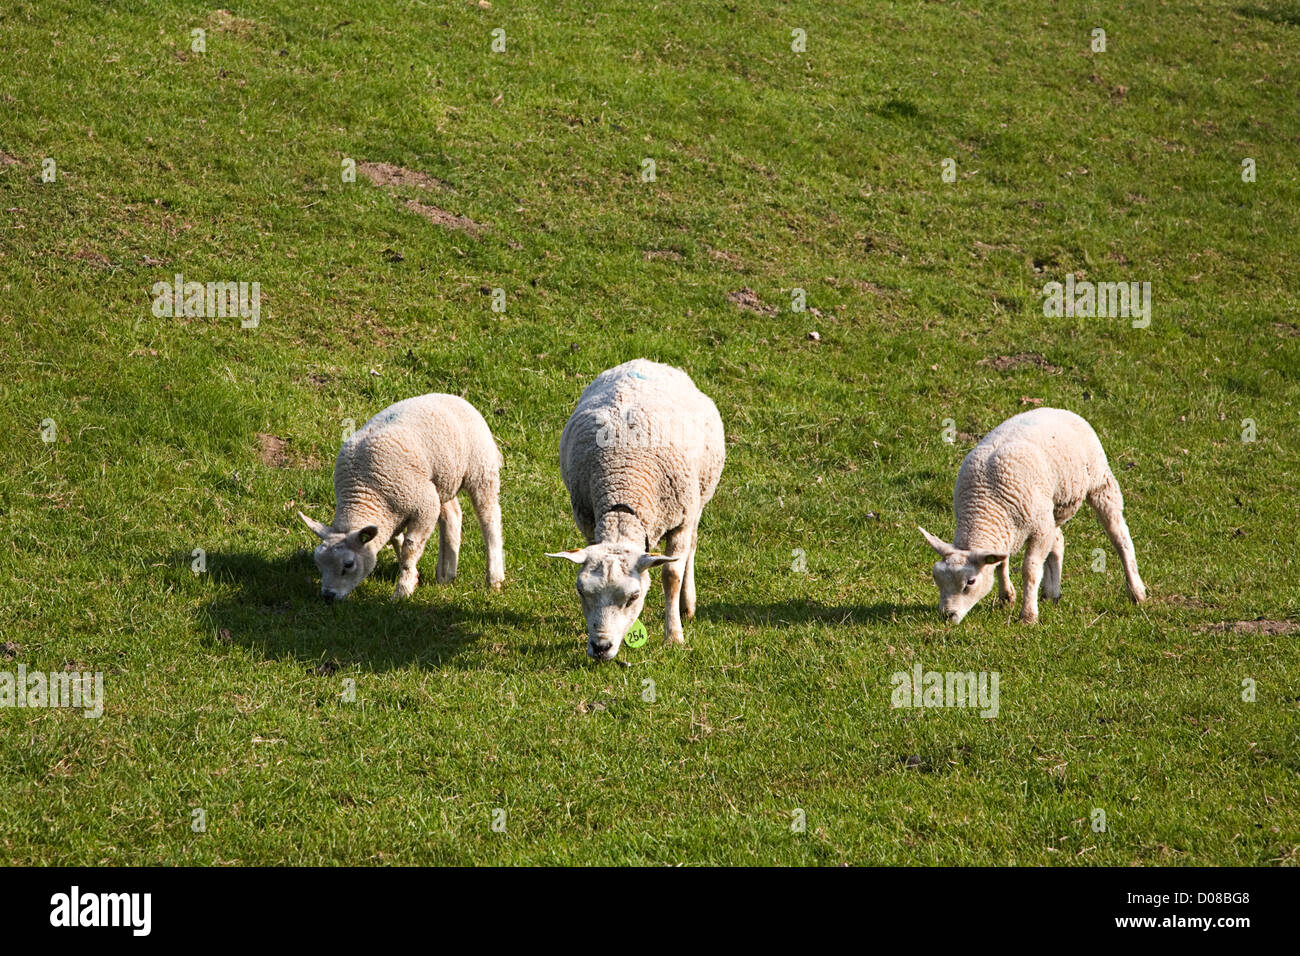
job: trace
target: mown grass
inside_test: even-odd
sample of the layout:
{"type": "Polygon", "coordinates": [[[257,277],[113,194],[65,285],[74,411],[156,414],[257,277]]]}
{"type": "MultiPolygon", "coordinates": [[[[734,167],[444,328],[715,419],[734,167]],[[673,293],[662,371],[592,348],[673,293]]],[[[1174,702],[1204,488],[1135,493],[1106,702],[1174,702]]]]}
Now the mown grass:
{"type": "MultiPolygon", "coordinates": [[[[0,668],[102,670],[107,705],[100,721],[63,711],[0,709],[0,858],[13,864],[284,863],[1294,864],[1300,840],[1296,635],[1206,629],[1221,622],[1298,619],[1294,557],[1300,338],[1293,272],[1297,243],[1300,16],[1294,3],[987,3],[476,4],[248,2],[223,13],[182,3],[17,2],[0,11],[0,412],[0,500],[7,542],[0,550],[0,668]],[[638,355],[682,365],[717,402],[729,432],[729,462],[701,533],[700,611],[682,648],[623,649],[624,668],[588,662],[570,568],[542,554],[579,543],[555,460],[560,430],[582,388],[599,370],[638,355]],[[461,579],[392,605],[392,553],[349,603],[322,606],[299,509],[329,517],[332,461],[345,424],[427,390],[461,393],[486,414],[505,455],[506,591],[485,593],[481,541],[467,524],[461,579]],[[1068,525],[1064,600],[1028,629],[990,601],[955,629],[940,624],[919,524],[949,536],[952,480],[975,437],[1036,401],[1077,410],[1095,425],[1117,469],[1151,602],[1129,606],[1117,564],[1089,570],[1105,537],[1086,511],[1068,525]],[[890,675],[912,666],[1001,674],[1000,713],[890,709],[890,675]],[[1153,283],[1153,323],[1042,316],[1041,286],[1066,276],[1153,283]],[[173,276],[261,282],[260,327],[225,318],[154,319],[149,288],[173,276]],[[340,178],[344,157],[420,170],[447,187],[388,189],[340,178]],[[476,220],[480,235],[442,228],[407,210],[408,198],[476,220]],[[286,440],[283,461],[263,461],[259,434],[286,440]],[[745,287],[769,308],[753,313],[727,299],[745,287]],[[191,574],[192,549],[207,551],[207,573],[191,574]],[[807,52],[791,52],[792,29],[807,30],[807,52]],[[189,51],[193,28],[206,29],[206,52],[189,51]],[[796,286],[815,312],[790,311],[796,286]],[[993,358],[1037,356],[1002,371],[993,358]]],[[[643,619],[658,633],[663,597],[653,596],[643,619]]]]}

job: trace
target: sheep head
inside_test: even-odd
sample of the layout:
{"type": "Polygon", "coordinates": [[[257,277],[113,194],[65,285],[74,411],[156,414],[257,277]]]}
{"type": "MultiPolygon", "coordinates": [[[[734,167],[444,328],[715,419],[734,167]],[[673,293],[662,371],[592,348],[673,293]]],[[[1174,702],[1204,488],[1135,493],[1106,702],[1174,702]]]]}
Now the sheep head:
{"type": "Polygon", "coordinates": [[[378,549],[367,547],[378,533],[378,527],[371,525],[350,532],[338,531],[299,512],[299,517],[321,540],[314,553],[315,562],[321,574],[321,597],[327,601],[340,600],[347,597],[375,568],[378,549]]]}
{"type": "Polygon", "coordinates": [[[971,550],[959,549],[918,527],[925,539],[941,558],[933,567],[932,575],[940,594],[940,613],[954,624],[961,621],[976,603],[992,589],[996,565],[1008,559],[1007,554],[975,549],[971,550]]]}
{"type": "Polygon", "coordinates": [[[597,543],[586,548],[546,555],[566,559],[580,566],[577,578],[577,588],[587,625],[587,654],[595,660],[610,660],[615,657],[627,633],[639,617],[650,582],[649,569],[680,558],[645,552],[642,547],[625,544],[597,543]]]}

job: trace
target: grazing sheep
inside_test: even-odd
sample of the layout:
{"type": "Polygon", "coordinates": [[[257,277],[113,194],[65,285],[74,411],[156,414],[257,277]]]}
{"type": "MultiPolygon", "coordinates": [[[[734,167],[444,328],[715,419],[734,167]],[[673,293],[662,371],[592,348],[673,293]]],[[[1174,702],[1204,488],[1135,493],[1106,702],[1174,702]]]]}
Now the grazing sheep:
{"type": "Polygon", "coordinates": [[[694,617],[696,602],[694,575],[699,523],[703,506],[711,499],[723,469],[725,454],[724,428],[715,404],[697,389],[685,371],[639,358],[601,373],[583,393],[564,430],[559,448],[562,476],[570,495],[574,519],[589,544],[586,548],[547,555],[565,558],[580,565],[577,586],[587,624],[589,656],[601,660],[612,660],[641,611],[649,585],[649,568],[661,566],[666,604],[665,635],[669,642],[684,643],[681,616],[694,617]],[[662,538],[665,542],[665,554],[650,553],[662,538]]]}
{"type": "Polygon", "coordinates": [[[1133,545],[1124,517],[1122,495],[1094,430],[1083,418],[1064,409],[1040,408],[1011,417],[985,436],[962,462],[954,493],[956,532],[952,545],[918,529],[942,559],[933,566],[933,578],[940,591],[940,612],[956,624],[993,587],[993,567],[997,565],[1000,599],[1013,602],[1016,595],[1009,576],[1009,557],[1024,547],[1022,622],[1037,622],[1039,584],[1049,599],[1059,601],[1064,542],[1061,528],[1086,500],[1098,518],[1121,559],[1130,595],[1135,602],[1145,601],[1146,591],[1138,572],[1133,545]]]}
{"type": "Polygon", "coordinates": [[[461,538],[462,512],[456,497],[461,490],[467,491],[484,536],[487,585],[498,590],[504,578],[499,483],[502,458],[484,418],[469,403],[454,395],[428,394],[395,403],[373,417],[342,444],[334,470],[336,513],[329,527],[299,512],[300,519],[323,540],[314,555],[322,576],[321,596],[327,600],[343,599],[373,571],[379,550],[391,540],[399,560],[399,577],[393,596],[395,600],[411,595],[418,581],[417,564],[436,525],[440,534],[436,579],[441,584],[455,579],[461,538]]]}

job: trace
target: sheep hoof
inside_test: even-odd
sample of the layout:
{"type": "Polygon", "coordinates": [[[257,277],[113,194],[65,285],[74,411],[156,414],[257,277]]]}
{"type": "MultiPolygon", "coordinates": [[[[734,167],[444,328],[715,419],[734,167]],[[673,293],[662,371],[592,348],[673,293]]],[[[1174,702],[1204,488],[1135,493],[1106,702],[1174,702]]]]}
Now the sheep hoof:
{"type": "Polygon", "coordinates": [[[1015,591],[1013,590],[999,594],[999,601],[1003,603],[1011,603],[1015,602],[1017,596],[1015,591]]]}
{"type": "Polygon", "coordinates": [[[683,634],[681,632],[671,633],[672,632],[666,634],[666,639],[667,643],[672,644],[682,645],[685,643],[683,634]]]}
{"type": "Polygon", "coordinates": [[[1147,593],[1144,586],[1130,591],[1130,597],[1134,603],[1143,603],[1147,597],[1147,593]]]}
{"type": "Polygon", "coordinates": [[[1038,619],[1037,611],[1022,611],[1020,615],[1020,622],[1026,624],[1036,624],[1038,619]]]}
{"type": "Polygon", "coordinates": [[[436,572],[436,582],[439,584],[448,584],[454,581],[456,577],[456,571],[448,571],[444,569],[441,569],[436,572]]]}
{"type": "Polygon", "coordinates": [[[500,592],[503,588],[503,581],[498,580],[488,582],[489,589],[495,592],[500,592]]]}
{"type": "Polygon", "coordinates": [[[394,601],[400,600],[410,596],[414,591],[418,578],[414,581],[408,582],[404,580],[399,580],[394,590],[393,597],[394,601]]]}

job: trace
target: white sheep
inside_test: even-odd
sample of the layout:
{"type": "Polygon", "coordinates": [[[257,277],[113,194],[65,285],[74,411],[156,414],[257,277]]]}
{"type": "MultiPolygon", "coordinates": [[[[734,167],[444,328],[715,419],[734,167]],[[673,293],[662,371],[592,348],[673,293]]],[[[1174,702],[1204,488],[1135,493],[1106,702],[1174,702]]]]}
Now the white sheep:
{"type": "Polygon", "coordinates": [[[466,490],[477,515],[485,543],[487,586],[498,590],[504,578],[502,534],[499,493],[502,458],[485,420],[468,402],[454,395],[429,394],[397,402],[375,415],[345,441],[338,454],[334,474],[336,509],[332,525],[326,526],[299,512],[301,520],[322,539],[314,557],[322,576],[321,596],[328,600],[343,599],[373,571],[379,551],[391,541],[399,559],[399,575],[393,600],[411,595],[418,582],[417,564],[436,525],[440,540],[435,580],[444,584],[456,578],[463,515],[456,495],[466,490]]]}
{"type": "Polygon", "coordinates": [[[611,660],[640,614],[649,585],[649,568],[661,566],[665,599],[665,637],[671,643],[684,643],[681,617],[693,618],[696,606],[694,574],[700,515],[716,489],[725,461],[725,431],[716,407],[681,369],[638,358],[603,372],[586,388],[564,430],[560,445],[561,474],[570,495],[574,520],[589,544],[583,549],[550,554],[582,565],[576,582],[587,624],[589,656],[601,660],[611,660]],[[662,538],[665,543],[665,554],[651,553],[662,538]]]}
{"type": "Polygon", "coordinates": [[[940,612],[956,624],[993,586],[993,566],[997,567],[1000,599],[1013,602],[1016,595],[1009,576],[1009,557],[1025,547],[1021,622],[1037,622],[1039,584],[1048,598],[1059,601],[1064,542],[1061,528],[1087,500],[1121,559],[1131,598],[1136,602],[1145,601],[1146,591],[1138,572],[1133,545],[1124,517],[1122,495],[1094,430],[1082,417],[1062,409],[1040,408],[1013,416],[988,433],[963,460],[954,491],[956,531],[952,545],[918,529],[942,559],[933,566],[933,578],[940,591],[940,612]]]}

